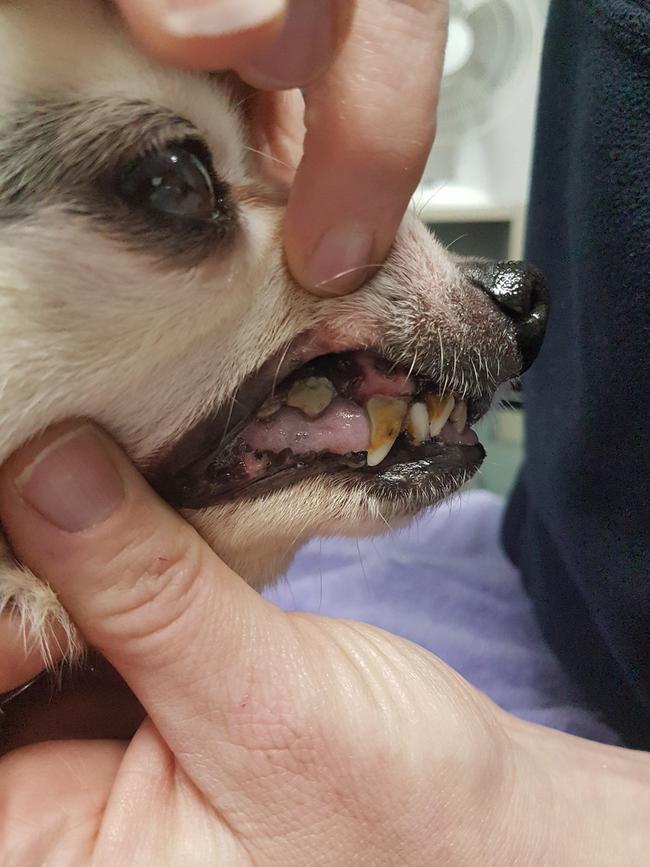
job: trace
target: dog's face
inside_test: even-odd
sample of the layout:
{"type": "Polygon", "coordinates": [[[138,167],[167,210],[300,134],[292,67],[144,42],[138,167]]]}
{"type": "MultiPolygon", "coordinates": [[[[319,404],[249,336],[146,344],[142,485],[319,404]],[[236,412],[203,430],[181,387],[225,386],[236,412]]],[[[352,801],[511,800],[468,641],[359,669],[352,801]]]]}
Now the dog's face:
{"type": "MultiPolygon", "coordinates": [[[[344,299],[317,300],[294,285],[282,257],[282,224],[287,190],[267,177],[262,160],[250,150],[246,101],[226,77],[174,72],[146,59],[133,45],[108,3],[85,0],[23,0],[0,5],[0,460],[33,434],[62,418],[86,416],[97,420],[120,441],[159,491],[187,515],[229,564],[258,586],[284,570],[299,544],[314,534],[374,532],[454,491],[480,464],[484,453],[468,425],[488,408],[496,385],[519,373],[523,364],[521,330],[490,298],[473,271],[454,259],[413,216],[405,219],[388,262],[362,290],[344,299]]],[[[535,301],[524,313],[540,322],[544,312],[535,301]]]]}

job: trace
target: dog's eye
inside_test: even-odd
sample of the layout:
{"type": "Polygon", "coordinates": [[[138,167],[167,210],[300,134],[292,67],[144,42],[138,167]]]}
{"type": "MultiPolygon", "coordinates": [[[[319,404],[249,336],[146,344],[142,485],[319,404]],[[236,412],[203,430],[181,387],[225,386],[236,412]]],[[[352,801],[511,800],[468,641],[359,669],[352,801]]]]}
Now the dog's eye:
{"type": "Polygon", "coordinates": [[[168,146],[148,153],[122,167],[118,174],[117,183],[119,195],[129,206],[175,217],[197,220],[209,220],[214,216],[218,206],[208,156],[201,145],[195,142],[185,142],[168,146]]]}

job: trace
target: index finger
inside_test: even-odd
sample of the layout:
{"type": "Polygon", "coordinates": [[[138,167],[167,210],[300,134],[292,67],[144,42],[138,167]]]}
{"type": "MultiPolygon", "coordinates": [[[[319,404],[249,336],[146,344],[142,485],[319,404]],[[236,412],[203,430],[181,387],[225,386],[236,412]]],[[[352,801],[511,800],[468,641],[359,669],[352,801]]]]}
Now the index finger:
{"type": "Polygon", "coordinates": [[[357,5],[350,35],[327,74],[306,89],[306,132],[304,156],[292,188],[286,222],[286,245],[289,264],[296,279],[306,288],[320,294],[337,294],[355,289],[367,275],[367,268],[383,263],[412,194],[419,181],[434,138],[436,113],[446,37],[448,3],[444,0],[362,0],[357,5]]]}
{"type": "Polygon", "coordinates": [[[199,3],[177,0],[117,0],[120,10],[140,42],[147,50],[165,62],[182,67],[211,70],[230,69],[237,71],[246,82],[261,89],[285,89],[303,85],[323,72],[330,63],[339,43],[344,39],[352,5],[351,0],[203,0],[199,3]]]}

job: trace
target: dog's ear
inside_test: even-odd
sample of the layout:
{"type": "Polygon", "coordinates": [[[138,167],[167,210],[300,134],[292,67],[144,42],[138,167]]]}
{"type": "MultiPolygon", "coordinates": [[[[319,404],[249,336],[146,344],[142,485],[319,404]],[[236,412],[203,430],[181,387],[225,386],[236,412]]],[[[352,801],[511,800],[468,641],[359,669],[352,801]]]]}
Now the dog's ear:
{"type": "Polygon", "coordinates": [[[79,634],[51,587],[41,581],[16,561],[0,528],[0,614],[9,611],[16,615],[23,633],[26,648],[37,648],[50,669],[55,666],[49,650],[54,644],[60,648],[64,660],[72,662],[79,660],[83,654],[83,645],[79,634]]]}

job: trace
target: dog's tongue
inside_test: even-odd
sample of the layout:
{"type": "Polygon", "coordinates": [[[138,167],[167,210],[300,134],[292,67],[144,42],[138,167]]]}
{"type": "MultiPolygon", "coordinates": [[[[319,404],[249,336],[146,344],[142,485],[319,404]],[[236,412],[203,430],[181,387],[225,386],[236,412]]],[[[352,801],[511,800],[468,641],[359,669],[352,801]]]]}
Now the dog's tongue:
{"type": "Polygon", "coordinates": [[[243,433],[243,439],[253,451],[268,451],[278,453],[288,448],[296,454],[325,451],[335,454],[342,454],[367,450],[370,440],[370,422],[366,409],[353,401],[336,397],[317,418],[309,419],[300,409],[284,406],[269,419],[252,423],[243,433]]]}

